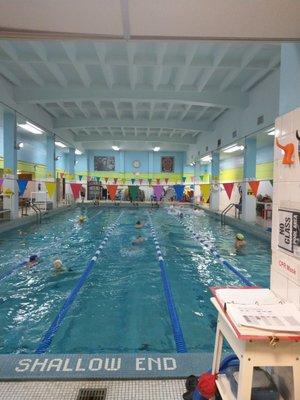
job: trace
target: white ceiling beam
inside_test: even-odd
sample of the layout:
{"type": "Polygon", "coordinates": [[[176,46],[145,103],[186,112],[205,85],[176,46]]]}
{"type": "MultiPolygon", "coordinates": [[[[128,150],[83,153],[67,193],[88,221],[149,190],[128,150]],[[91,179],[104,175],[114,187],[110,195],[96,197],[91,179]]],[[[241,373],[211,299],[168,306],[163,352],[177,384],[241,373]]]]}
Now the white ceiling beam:
{"type": "Polygon", "coordinates": [[[173,103],[171,101],[168,105],[168,110],[166,112],[164,119],[167,120],[168,120],[168,119],[173,107],[173,103]]]}
{"type": "Polygon", "coordinates": [[[133,100],[132,105],[133,119],[136,120],[137,118],[137,111],[136,104],[133,100]]]}
{"type": "Polygon", "coordinates": [[[223,108],[215,114],[215,115],[209,120],[214,121],[226,111],[226,108],[223,108]]]}
{"type": "Polygon", "coordinates": [[[246,51],[242,58],[240,68],[236,68],[231,71],[225,78],[222,83],[220,87],[220,91],[225,91],[234,81],[240,74],[257,55],[263,48],[264,44],[256,44],[246,51]]]}
{"type": "Polygon", "coordinates": [[[197,85],[197,89],[201,92],[205,87],[212,76],[227,53],[231,45],[229,44],[219,48],[215,54],[213,64],[213,68],[207,69],[204,72],[201,76],[199,81],[197,85]]]}
{"type": "Polygon", "coordinates": [[[67,79],[58,66],[58,65],[52,62],[48,62],[48,59],[46,49],[42,42],[30,41],[29,43],[34,51],[38,56],[44,63],[44,64],[48,70],[55,78],[59,84],[63,87],[67,87],[68,85],[67,79]]]}
{"type": "MultiPolygon", "coordinates": [[[[180,135],[175,135],[171,138],[167,135],[158,136],[158,134],[153,134],[151,135],[147,133],[146,135],[138,135],[137,137],[133,136],[127,136],[125,141],[149,142],[160,142],[186,144],[192,144],[190,145],[196,144],[196,138],[193,138],[191,134],[181,139],[180,135]]],[[[105,134],[101,137],[97,134],[86,135],[84,134],[80,134],[74,138],[76,142],[80,142],[84,143],[108,141],[113,139],[116,140],[124,141],[124,136],[121,134],[116,134],[112,136],[111,134],[105,134]]]]}
{"type": "Polygon", "coordinates": [[[209,107],[203,107],[203,108],[197,115],[195,119],[197,121],[203,117],[206,112],[207,110],[208,112],[209,107]]]}
{"type": "Polygon", "coordinates": [[[64,105],[62,102],[57,102],[57,103],[59,106],[65,113],[66,114],[71,118],[75,117],[74,116],[74,113],[66,107],[64,105]]]}
{"type": "Polygon", "coordinates": [[[185,110],[182,114],[180,118],[181,121],[184,120],[184,119],[190,110],[192,106],[193,105],[187,105],[185,110]]]}
{"type": "Polygon", "coordinates": [[[54,123],[54,128],[57,129],[78,128],[85,127],[103,127],[107,126],[114,127],[136,127],[147,128],[145,127],[154,128],[164,128],[175,129],[194,130],[208,132],[210,132],[214,129],[208,121],[190,121],[168,120],[155,120],[149,121],[149,119],[134,120],[128,119],[123,119],[120,121],[116,119],[111,119],[89,118],[75,118],[58,118],[54,123]]]}
{"type": "Polygon", "coordinates": [[[242,92],[246,92],[250,89],[258,82],[266,76],[269,72],[280,64],[281,58],[280,53],[279,53],[270,60],[268,68],[265,70],[259,71],[242,86],[242,92]]]}
{"type": "Polygon", "coordinates": [[[78,63],[76,57],[76,51],[75,44],[73,43],[61,42],[62,46],[67,56],[72,63],[72,64],[76,71],[79,77],[86,88],[90,87],[91,83],[91,80],[85,65],[81,63],[78,63]]]}
{"type": "Polygon", "coordinates": [[[28,75],[36,84],[40,86],[44,86],[44,82],[43,80],[38,74],[31,66],[30,64],[21,62],[19,60],[18,55],[15,49],[12,45],[12,44],[7,41],[0,41],[0,48],[18,65],[20,69],[28,75]]]}
{"type": "Polygon", "coordinates": [[[100,64],[107,87],[111,89],[113,87],[114,83],[114,79],[112,70],[110,65],[107,64],[105,60],[105,44],[103,43],[94,43],[94,45],[98,59],[100,64]]]}
{"type": "Polygon", "coordinates": [[[29,89],[15,87],[14,93],[19,103],[27,102],[30,103],[45,103],[59,101],[74,101],[75,98],[78,101],[91,100],[93,101],[98,100],[114,101],[112,100],[124,101],[163,102],[209,106],[216,106],[230,108],[245,108],[249,102],[248,94],[242,93],[238,90],[222,92],[212,90],[199,92],[193,91],[182,91],[176,92],[173,90],[157,90],[157,91],[142,89],[137,89],[134,91],[126,89],[116,89],[106,90],[93,86],[89,88],[55,88],[51,87],[45,88],[33,88],[29,89]]]}
{"type": "Polygon", "coordinates": [[[135,43],[133,42],[127,42],[126,45],[127,54],[128,58],[128,69],[130,86],[131,90],[135,90],[137,79],[137,68],[134,64],[135,47],[135,43]]]}
{"type": "Polygon", "coordinates": [[[153,116],[155,103],[153,102],[151,102],[150,105],[149,119],[152,120],[153,116]]]}
{"type": "Polygon", "coordinates": [[[179,91],[183,84],[188,72],[188,70],[197,51],[199,46],[198,43],[194,43],[187,45],[188,47],[187,53],[185,59],[185,63],[184,67],[179,68],[178,72],[177,72],[174,84],[175,90],[175,91],[179,91]]]}
{"type": "Polygon", "coordinates": [[[113,104],[116,115],[119,121],[121,119],[120,112],[118,106],[118,104],[114,101],[113,100],[113,104]]]}
{"type": "Polygon", "coordinates": [[[163,62],[164,56],[166,52],[168,44],[166,43],[159,43],[158,45],[159,47],[157,52],[157,56],[156,60],[157,66],[155,67],[153,83],[153,89],[156,90],[157,90],[160,84],[162,78],[163,72],[163,62]]]}
{"type": "Polygon", "coordinates": [[[126,137],[126,134],[123,127],[121,125],[121,130],[124,137],[126,137]]]}
{"type": "Polygon", "coordinates": [[[75,103],[77,107],[86,118],[90,117],[89,116],[89,112],[88,114],[87,110],[84,109],[82,105],[79,101],[75,101],[75,103]]]}
{"type": "Polygon", "coordinates": [[[100,107],[100,104],[96,101],[93,102],[98,112],[102,119],[106,119],[105,118],[104,110],[100,107]]]}
{"type": "Polygon", "coordinates": [[[8,80],[12,83],[17,86],[20,86],[21,84],[21,82],[19,78],[2,64],[0,64],[0,74],[4,76],[4,78],[8,80]]]}

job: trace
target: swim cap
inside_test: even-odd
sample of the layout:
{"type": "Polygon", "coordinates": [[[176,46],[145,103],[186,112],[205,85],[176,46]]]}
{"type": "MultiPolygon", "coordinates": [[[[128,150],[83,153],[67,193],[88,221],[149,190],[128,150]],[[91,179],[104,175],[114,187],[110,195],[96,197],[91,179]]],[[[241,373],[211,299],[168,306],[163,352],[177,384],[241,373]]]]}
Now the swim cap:
{"type": "Polygon", "coordinates": [[[57,268],[57,269],[62,267],[62,261],[59,259],[58,259],[54,261],[53,264],[54,267],[57,268]]]}
{"type": "Polygon", "coordinates": [[[243,234],[239,233],[236,235],[236,239],[241,241],[245,240],[245,238],[243,234]]]}
{"type": "Polygon", "coordinates": [[[35,261],[39,258],[38,257],[37,255],[31,255],[29,258],[29,260],[30,262],[35,261]]]}

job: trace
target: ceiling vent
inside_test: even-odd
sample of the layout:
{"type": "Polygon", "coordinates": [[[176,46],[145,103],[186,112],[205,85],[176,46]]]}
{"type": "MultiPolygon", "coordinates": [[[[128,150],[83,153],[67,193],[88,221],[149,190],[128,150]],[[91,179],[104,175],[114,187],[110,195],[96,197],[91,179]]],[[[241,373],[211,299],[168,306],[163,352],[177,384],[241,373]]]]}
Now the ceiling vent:
{"type": "Polygon", "coordinates": [[[257,125],[260,125],[264,123],[264,115],[262,115],[258,117],[257,120],[257,125]]]}
{"type": "Polygon", "coordinates": [[[222,146],[221,145],[221,139],[218,139],[217,146],[218,147],[222,146]]]}
{"type": "Polygon", "coordinates": [[[236,138],[237,136],[237,131],[236,130],[232,132],[232,138],[236,138]]]}

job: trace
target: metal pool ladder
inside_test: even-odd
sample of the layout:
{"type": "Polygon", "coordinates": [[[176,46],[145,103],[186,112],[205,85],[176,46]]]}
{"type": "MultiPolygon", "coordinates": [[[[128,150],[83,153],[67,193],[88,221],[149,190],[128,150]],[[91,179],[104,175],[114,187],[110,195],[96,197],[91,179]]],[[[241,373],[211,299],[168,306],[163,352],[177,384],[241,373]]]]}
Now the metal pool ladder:
{"type": "Polygon", "coordinates": [[[36,215],[36,220],[37,224],[41,224],[42,218],[42,213],[39,207],[33,203],[31,201],[29,204],[31,208],[35,211],[36,215]]]}
{"type": "Polygon", "coordinates": [[[234,207],[235,207],[235,218],[237,218],[237,212],[238,210],[236,206],[239,204],[231,203],[222,211],[221,216],[221,224],[224,225],[225,225],[225,217],[228,212],[234,207]]]}

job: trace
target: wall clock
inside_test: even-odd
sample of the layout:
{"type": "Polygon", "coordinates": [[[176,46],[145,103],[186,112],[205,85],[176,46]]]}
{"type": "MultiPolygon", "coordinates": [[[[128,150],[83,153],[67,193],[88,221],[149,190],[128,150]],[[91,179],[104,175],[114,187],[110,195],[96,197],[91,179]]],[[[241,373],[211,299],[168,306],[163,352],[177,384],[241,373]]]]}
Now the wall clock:
{"type": "Polygon", "coordinates": [[[134,160],[132,163],[132,166],[135,168],[139,168],[141,164],[142,163],[138,160],[134,160]]]}

